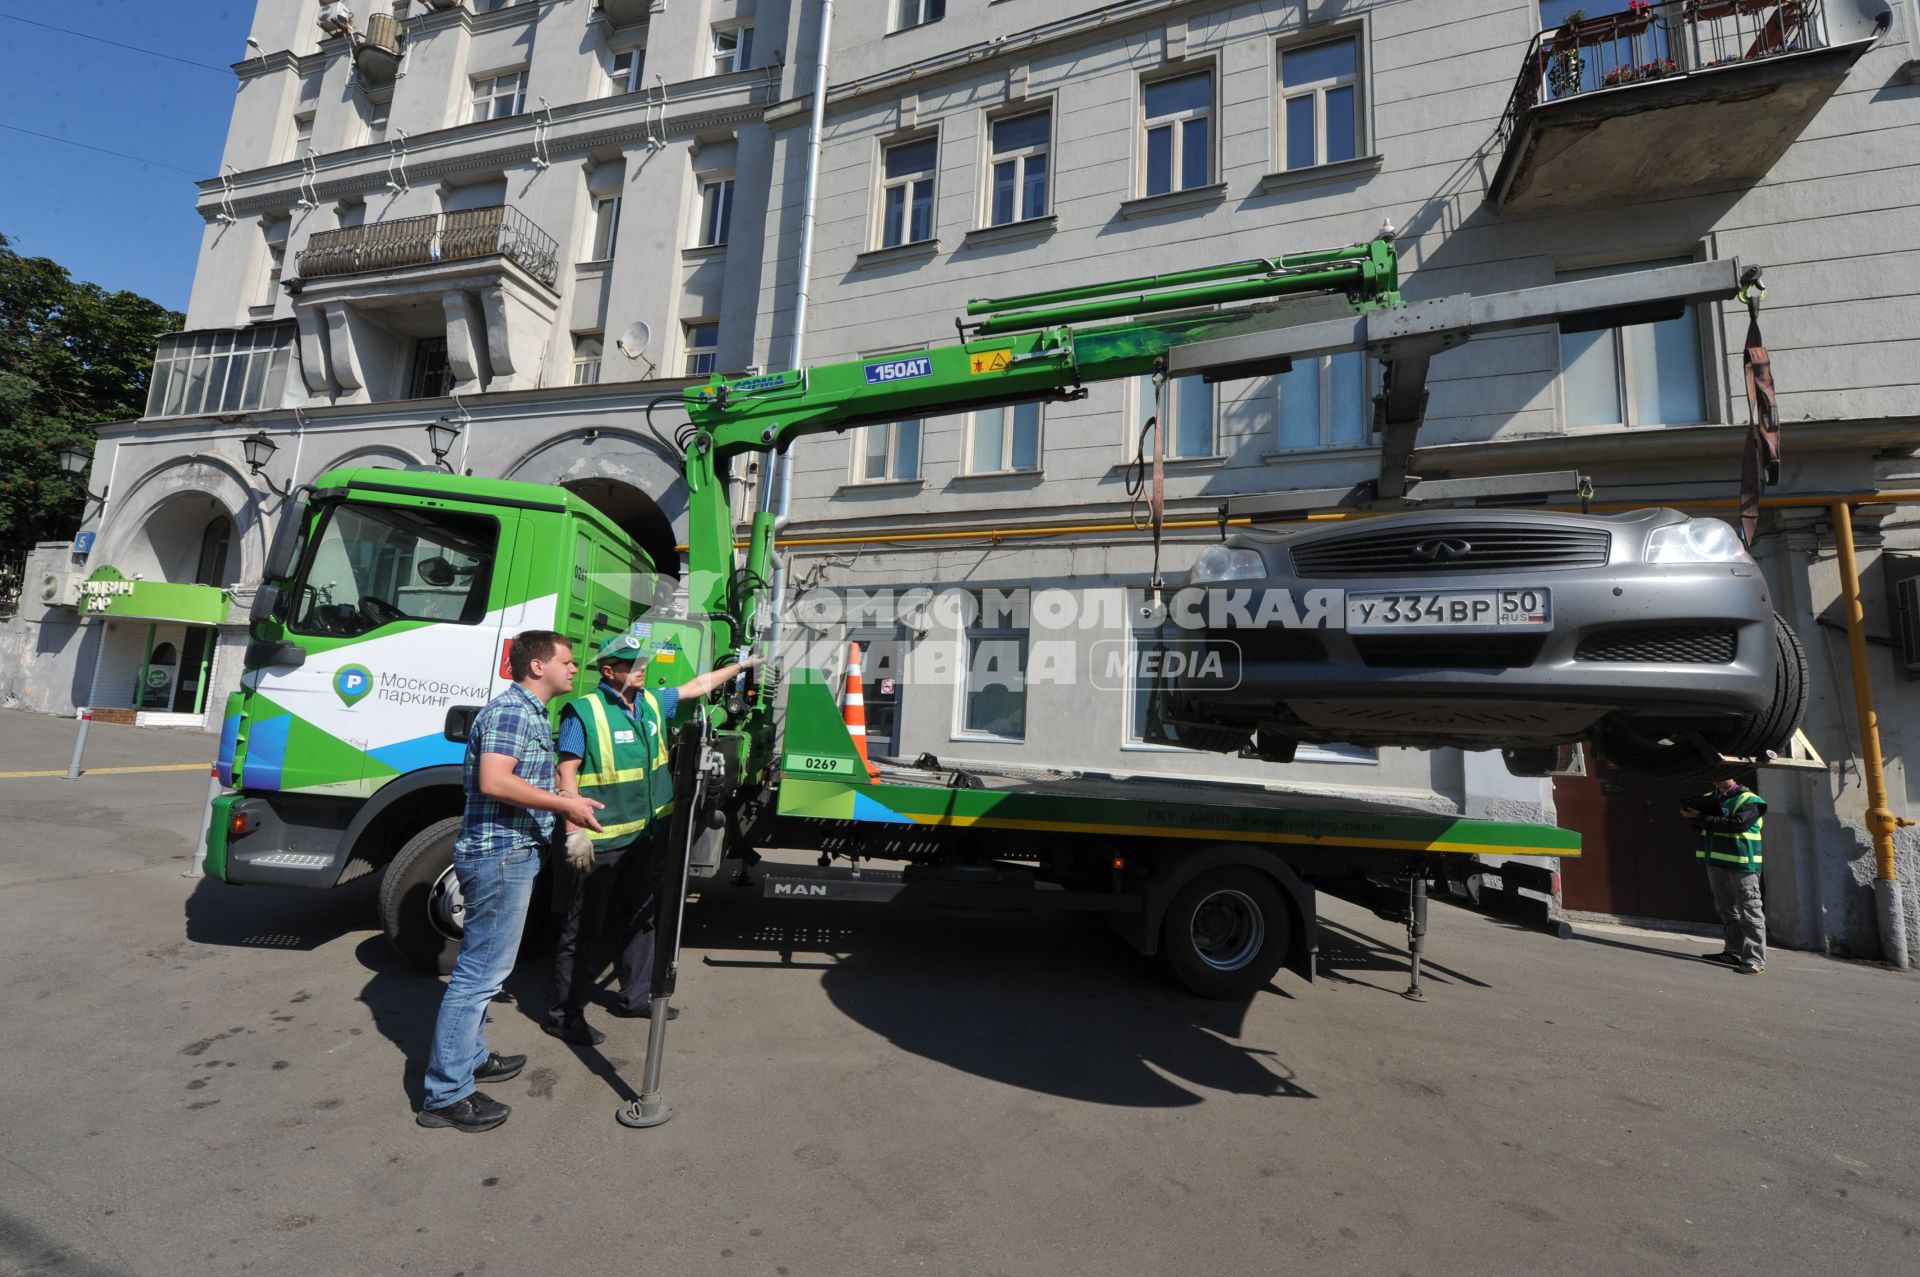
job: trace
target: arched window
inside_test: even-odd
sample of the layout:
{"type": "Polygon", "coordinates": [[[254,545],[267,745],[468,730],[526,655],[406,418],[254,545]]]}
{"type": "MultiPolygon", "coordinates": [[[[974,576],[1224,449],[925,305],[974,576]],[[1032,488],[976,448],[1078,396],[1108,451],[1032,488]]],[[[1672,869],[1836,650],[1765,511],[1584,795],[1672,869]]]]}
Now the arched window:
{"type": "Polygon", "coordinates": [[[220,586],[228,584],[227,567],[234,525],[228,516],[221,514],[214,517],[204,529],[194,582],[198,584],[220,586]]]}

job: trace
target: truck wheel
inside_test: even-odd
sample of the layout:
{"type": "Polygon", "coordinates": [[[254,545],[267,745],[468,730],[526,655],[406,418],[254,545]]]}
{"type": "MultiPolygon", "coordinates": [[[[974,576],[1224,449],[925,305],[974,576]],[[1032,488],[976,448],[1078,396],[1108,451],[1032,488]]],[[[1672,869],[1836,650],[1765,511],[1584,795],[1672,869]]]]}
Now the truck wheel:
{"type": "Polygon", "coordinates": [[[443,975],[450,972],[464,935],[461,923],[464,907],[453,867],[453,845],[462,820],[451,816],[427,826],[405,844],[386,867],[379,898],[380,919],[387,938],[401,956],[424,971],[443,975]]]}
{"type": "Polygon", "coordinates": [[[1162,950],[1174,977],[1194,993],[1212,999],[1232,999],[1250,996],[1268,983],[1283,962],[1291,946],[1292,914],[1281,890],[1270,877],[1249,866],[1222,866],[1201,873],[1175,895],[1162,921],[1162,950]]]}

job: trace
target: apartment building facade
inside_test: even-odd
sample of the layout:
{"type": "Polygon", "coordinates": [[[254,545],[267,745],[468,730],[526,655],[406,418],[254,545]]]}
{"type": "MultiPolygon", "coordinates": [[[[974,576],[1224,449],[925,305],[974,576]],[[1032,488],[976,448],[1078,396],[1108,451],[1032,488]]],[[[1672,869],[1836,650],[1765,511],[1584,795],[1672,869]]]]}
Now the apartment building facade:
{"type": "MultiPolygon", "coordinates": [[[[1562,0],[1230,4],[1180,0],[840,0],[833,9],[804,337],[805,362],[908,353],[950,339],[965,301],[1394,237],[1411,299],[1506,290],[1651,264],[1733,255],[1767,268],[1763,325],[1781,394],[1786,471],[1756,546],[1781,609],[1805,639],[1814,674],[1808,732],[1828,766],[1768,773],[1771,924],[1785,942],[1869,953],[1876,945],[1846,652],[1831,630],[1839,590],[1826,494],[1906,490],[1916,470],[1920,265],[1916,7],[1907,0],[1687,0],[1590,17],[1562,0]]],[[[206,230],[185,334],[162,343],[147,417],[101,432],[85,557],[46,547],[49,570],[202,585],[230,601],[218,622],[193,627],[91,586],[104,608],[43,610],[15,696],[50,710],[88,702],[203,723],[238,676],[245,600],[283,490],[340,463],[431,465],[574,487],[672,564],[685,512],[673,450],[639,406],[713,372],[784,366],[794,339],[820,7],[800,0],[538,0],[404,5],[351,19],[308,0],[261,0],[220,177],[200,186],[206,230]]],[[[849,636],[867,642],[870,729],[880,750],[978,762],[1287,784],[1507,817],[1547,814],[1616,779],[1517,780],[1482,754],[1316,748],[1286,767],[1161,749],[1141,741],[1143,690],[1100,660],[1156,641],[1136,620],[1153,559],[1127,488],[1152,390],[1108,382],[1080,400],[870,426],[795,446],[788,535],[796,633],[833,661],[849,636]],[[925,605],[930,582],[1007,606],[953,611],[925,605]],[[944,673],[914,662],[941,644],[964,658],[944,673]]],[[[1745,422],[1745,308],[1728,305],[1586,335],[1541,329],[1476,340],[1435,362],[1417,472],[1431,478],[1579,468],[1605,503],[1687,503],[1733,495],[1745,422]]],[[[1379,374],[1357,353],[1301,362],[1283,376],[1170,387],[1166,427],[1169,517],[1205,521],[1228,494],[1351,485],[1378,464],[1369,420],[1379,374]]],[[[1920,535],[1891,503],[1855,512],[1871,625],[1897,645],[1894,600],[1920,535]]],[[[1907,669],[1899,646],[1877,646],[1872,666],[1896,809],[1905,810],[1907,669]]],[[[1617,913],[1661,912],[1624,853],[1589,870],[1586,898],[1617,913]]],[[[1169,538],[1162,567],[1177,574],[1208,538],[1191,530],[1169,538]]],[[[1675,837],[1650,804],[1614,841],[1675,837]]]]}

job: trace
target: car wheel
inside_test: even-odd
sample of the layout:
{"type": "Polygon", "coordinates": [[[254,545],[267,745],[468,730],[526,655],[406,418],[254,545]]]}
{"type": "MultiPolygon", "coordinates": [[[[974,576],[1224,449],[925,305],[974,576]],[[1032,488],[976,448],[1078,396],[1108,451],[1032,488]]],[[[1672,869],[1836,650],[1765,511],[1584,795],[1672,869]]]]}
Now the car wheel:
{"type": "Polygon", "coordinates": [[[1756,755],[1764,751],[1784,749],[1800,726],[1806,706],[1808,677],[1805,655],[1797,636],[1784,620],[1775,615],[1774,631],[1776,660],[1774,694],[1768,707],[1742,720],[1733,737],[1736,747],[1725,751],[1746,756],[1756,755]]]}
{"type": "Polygon", "coordinates": [[[1173,975],[1188,989],[1202,997],[1225,1000],[1250,996],[1270,982],[1289,952],[1293,928],[1291,911],[1281,890],[1268,875],[1246,865],[1226,865],[1202,872],[1177,892],[1162,921],[1162,951],[1173,975]]]}
{"type": "Polygon", "coordinates": [[[386,867],[379,898],[380,919],[385,935],[398,953],[410,963],[426,972],[443,975],[450,972],[462,942],[464,904],[453,867],[453,844],[461,823],[460,817],[449,817],[427,826],[405,844],[386,867]]]}

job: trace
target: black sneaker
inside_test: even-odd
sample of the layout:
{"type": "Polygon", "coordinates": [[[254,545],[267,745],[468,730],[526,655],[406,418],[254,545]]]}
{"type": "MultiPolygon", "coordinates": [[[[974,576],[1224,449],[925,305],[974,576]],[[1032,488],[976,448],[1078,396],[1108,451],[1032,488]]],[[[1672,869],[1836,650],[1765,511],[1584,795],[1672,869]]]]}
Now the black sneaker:
{"type": "Polygon", "coordinates": [[[416,1117],[417,1124],[424,1127],[447,1127],[468,1132],[480,1132],[490,1130],[502,1124],[510,1114],[510,1106],[493,1100],[480,1091],[475,1091],[453,1104],[440,1108],[421,1108],[416,1117]]]}
{"type": "Polygon", "coordinates": [[[1730,952],[1722,952],[1704,956],[1704,960],[1716,964],[1731,966],[1741,965],[1741,960],[1739,956],[1730,952]]]}
{"type": "Polygon", "coordinates": [[[503,1056],[497,1053],[490,1052],[484,1063],[475,1072],[474,1077],[475,1083],[488,1083],[508,1081],[517,1076],[524,1067],[528,1057],[524,1054],[503,1056]]]}
{"type": "Polygon", "coordinates": [[[575,1017],[559,1024],[543,1020],[542,1031],[572,1045],[597,1046],[606,1041],[606,1035],[593,1027],[582,1017],[575,1017]]]}
{"type": "MultiPolygon", "coordinates": [[[[610,1008],[611,1014],[621,1018],[631,1018],[652,1019],[652,1007],[633,1010],[618,1006],[610,1008]]],[[[667,1020],[670,1022],[680,1017],[682,1007],[677,1006],[668,1006],[667,1020]]]]}

